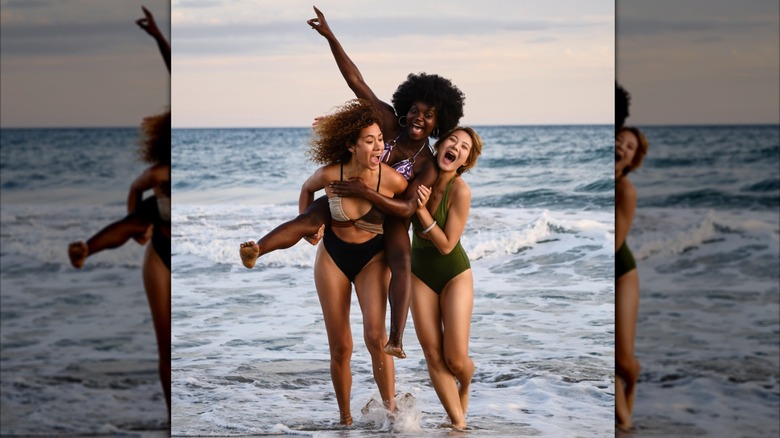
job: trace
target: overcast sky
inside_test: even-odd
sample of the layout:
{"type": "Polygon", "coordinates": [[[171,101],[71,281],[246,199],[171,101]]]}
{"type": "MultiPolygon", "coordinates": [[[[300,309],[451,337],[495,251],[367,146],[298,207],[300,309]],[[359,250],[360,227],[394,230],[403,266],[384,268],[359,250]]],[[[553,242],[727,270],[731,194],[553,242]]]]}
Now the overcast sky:
{"type": "MultiPolygon", "coordinates": [[[[463,0],[370,2],[354,0],[317,1],[334,32],[376,94],[387,102],[407,74],[425,71],[450,78],[466,95],[464,124],[557,124],[612,123],[614,107],[614,0],[570,1],[463,0]]],[[[173,122],[175,127],[309,126],[312,118],[353,97],[333,61],[327,42],[305,23],[314,16],[312,1],[176,0],[172,1],[173,64],[173,122]]]]}
{"type": "Polygon", "coordinates": [[[662,124],[780,123],[780,3],[776,0],[653,0],[617,0],[617,78],[632,94],[630,123],[639,125],[662,124]]]}
{"type": "Polygon", "coordinates": [[[164,34],[170,36],[170,1],[162,0],[0,0],[0,126],[5,127],[138,126],[143,116],[163,110],[169,103],[170,77],[154,40],[135,24],[136,19],[143,17],[141,5],[146,5],[155,16],[164,34]]]}

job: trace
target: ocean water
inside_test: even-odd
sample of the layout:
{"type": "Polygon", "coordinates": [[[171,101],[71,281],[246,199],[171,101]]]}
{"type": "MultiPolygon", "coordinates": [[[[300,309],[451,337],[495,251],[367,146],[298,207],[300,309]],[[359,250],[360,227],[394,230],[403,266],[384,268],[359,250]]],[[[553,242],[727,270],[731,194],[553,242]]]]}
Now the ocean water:
{"type": "MultiPolygon", "coordinates": [[[[306,159],[310,129],[174,129],[173,134],[173,327],[172,331],[173,401],[172,431],[173,435],[235,435],[375,436],[379,431],[397,436],[450,436],[447,417],[431,386],[411,316],[406,327],[404,343],[408,358],[394,361],[400,410],[393,423],[381,409],[360,410],[379,396],[370,371],[370,359],[362,339],[361,317],[356,299],[352,301],[351,324],[354,339],[352,409],[356,424],[347,431],[338,426],[338,412],[330,379],[327,339],[313,280],[314,247],[305,242],[263,257],[252,271],[241,266],[238,251],[241,241],[255,240],[296,214],[300,185],[317,166],[306,159]]],[[[477,167],[463,176],[472,189],[472,209],[462,240],[475,272],[475,297],[470,352],[476,366],[467,418],[474,436],[606,437],[614,435],[614,231],[613,130],[611,126],[478,127],[486,146],[477,167]]]]}
{"type": "Polygon", "coordinates": [[[1,435],[81,435],[124,434],[131,436],[158,436],[169,430],[168,415],[158,377],[156,341],[141,276],[144,248],[132,242],[120,248],[90,257],[82,270],[72,269],[67,256],[67,243],[86,239],[104,226],[124,216],[128,186],[145,166],[135,157],[137,128],[107,129],[6,129],[0,130],[1,206],[0,293],[1,435]]]}
{"type": "Polygon", "coordinates": [[[749,437],[777,436],[780,431],[780,293],[780,127],[776,126],[655,126],[642,128],[650,143],[650,151],[642,168],[631,178],[638,190],[638,206],[628,242],[636,258],[640,280],[640,304],[635,351],[642,365],[635,410],[636,436],[718,436],[749,437]]]}

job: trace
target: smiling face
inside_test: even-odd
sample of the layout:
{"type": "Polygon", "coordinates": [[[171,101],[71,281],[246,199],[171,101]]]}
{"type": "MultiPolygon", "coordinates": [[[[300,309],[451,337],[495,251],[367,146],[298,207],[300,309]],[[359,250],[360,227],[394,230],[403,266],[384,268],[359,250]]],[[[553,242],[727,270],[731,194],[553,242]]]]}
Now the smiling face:
{"type": "Polygon", "coordinates": [[[407,129],[409,137],[413,140],[420,140],[429,137],[437,125],[436,108],[421,101],[414,101],[406,114],[407,124],[407,129]]]}
{"type": "Polygon", "coordinates": [[[437,164],[441,171],[445,172],[456,171],[467,162],[473,147],[471,136],[464,130],[459,129],[452,132],[444,139],[439,142],[437,157],[437,164]]]}
{"type": "Polygon", "coordinates": [[[615,139],[615,171],[617,175],[622,175],[626,172],[626,168],[630,170],[639,146],[639,140],[635,134],[630,130],[626,129],[622,129],[617,135],[615,139]]]}
{"type": "Polygon", "coordinates": [[[355,144],[349,147],[350,151],[354,160],[361,166],[375,171],[380,166],[380,157],[384,147],[384,142],[382,133],[378,124],[375,123],[362,129],[358,138],[355,144]]]}

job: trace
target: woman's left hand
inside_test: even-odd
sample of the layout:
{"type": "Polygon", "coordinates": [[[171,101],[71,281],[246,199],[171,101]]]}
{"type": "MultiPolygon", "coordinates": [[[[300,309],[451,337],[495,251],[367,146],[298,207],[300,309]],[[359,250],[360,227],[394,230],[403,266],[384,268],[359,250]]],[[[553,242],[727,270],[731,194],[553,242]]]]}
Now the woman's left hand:
{"type": "Polygon", "coordinates": [[[363,193],[365,193],[366,187],[364,183],[360,179],[356,178],[345,181],[334,181],[328,184],[334,195],[344,197],[362,197],[363,193]]]}
{"type": "Polygon", "coordinates": [[[418,201],[417,199],[418,210],[424,209],[430,197],[431,193],[431,189],[423,185],[419,185],[417,189],[418,201]]]}

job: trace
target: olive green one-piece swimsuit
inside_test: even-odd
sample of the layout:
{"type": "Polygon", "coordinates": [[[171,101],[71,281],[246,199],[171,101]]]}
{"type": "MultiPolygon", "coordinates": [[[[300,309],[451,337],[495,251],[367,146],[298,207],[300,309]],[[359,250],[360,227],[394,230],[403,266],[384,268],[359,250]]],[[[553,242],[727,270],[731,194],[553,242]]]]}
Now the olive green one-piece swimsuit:
{"type": "MultiPolygon", "coordinates": [[[[411,272],[422,281],[436,293],[440,294],[451,279],[470,268],[468,257],[459,240],[450,254],[442,255],[432,242],[418,237],[417,233],[424,229],[416,214],[412,219],[414,233],[411,248],[411,272]]],[[[444,230],[448,213],[447,208],[449,192],[455,177],[447,185],[440,204],[432,216],[440,228],[444,230]]]]}

